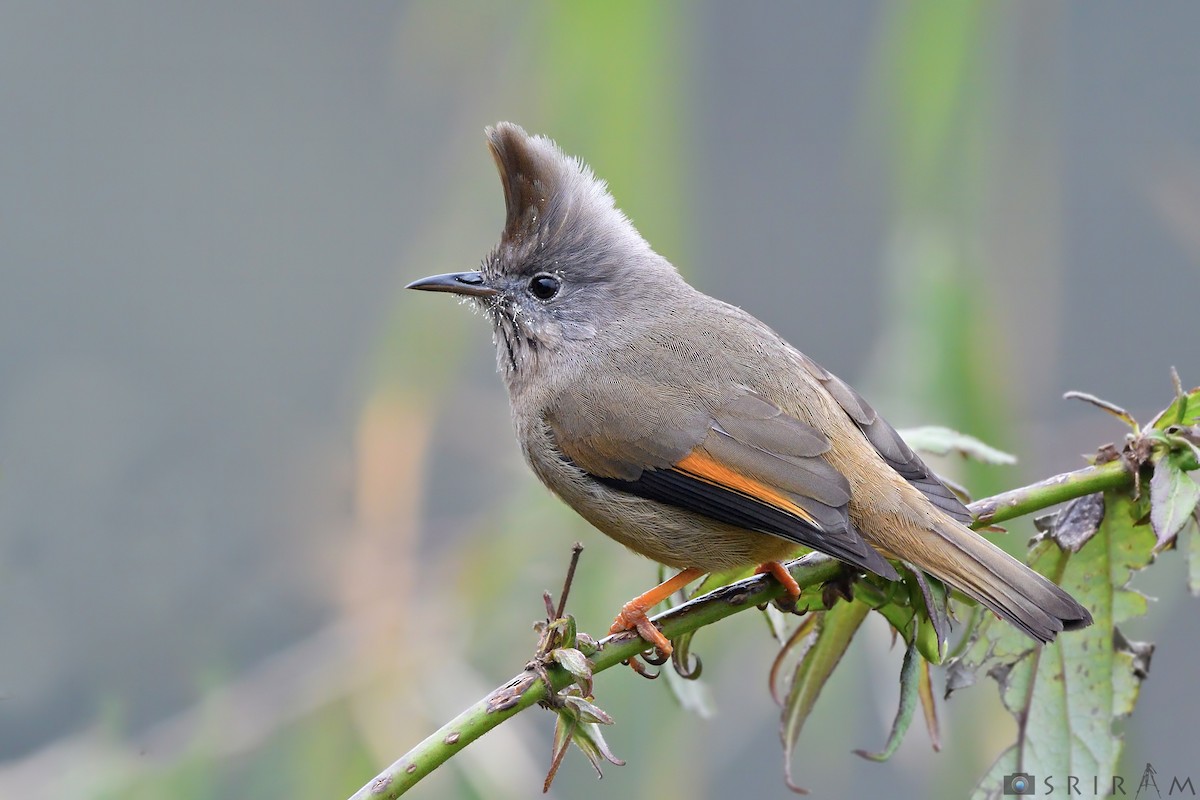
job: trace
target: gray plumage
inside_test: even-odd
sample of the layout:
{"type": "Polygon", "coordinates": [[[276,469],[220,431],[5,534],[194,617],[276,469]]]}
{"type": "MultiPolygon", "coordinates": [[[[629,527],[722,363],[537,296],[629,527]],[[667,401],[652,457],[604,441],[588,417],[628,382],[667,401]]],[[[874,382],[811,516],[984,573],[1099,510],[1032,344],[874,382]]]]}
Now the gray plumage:
{"type": "Polygon", "coordinates": [[[502,123],[486,132],[500,174],[508,213],[501,240],[477,273],[434,276],[411,287],[472,295],[494,325],[498,367],[509,390],[516,434],[530,467],[548,487],[604,533],[643,555],[670,566],[711,571],[786,559],[802,544],[892,579],[898,575],[886,557],[906,560],[974,598],[1039,641],[1050,641],[1058,631],[1091,623],[1090,615],[1066,593],[964,526],[971,517],[963,505],[862,397],[746,312],[696,291],[645,242],[589,169],[545,138],[529,135],[516,125],[502,123]]]}

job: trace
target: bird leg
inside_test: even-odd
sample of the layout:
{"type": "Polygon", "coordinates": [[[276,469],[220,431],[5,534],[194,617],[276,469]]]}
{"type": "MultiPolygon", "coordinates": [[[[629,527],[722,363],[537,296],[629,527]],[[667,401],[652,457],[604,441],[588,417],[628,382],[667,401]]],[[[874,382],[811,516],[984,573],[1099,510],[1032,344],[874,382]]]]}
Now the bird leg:
{"type": "Polygon", "coordinates": [[[768,561],[755,568],[755,574],[771,574],[781,583],[790,597],[794,600],[798,599],[801,593],[801,588],[795,579],[783,564],[778,561],[768,561]]]}
{"type": "Polygon", "coordinates": [[[755,570],[755,574],[770,574],[783,585],[787,595],[786,599],[781,597],[776,602],[783,611],[794,611],[802,590],[796,580],[782,563],[778,561],[769,561],[759,565],[755,570]]]}
{"type": "Polygon", "coordinates": [[[702,570],[695,568],[682,570],[678,574],[625,604],[611,626],[610,633],[634,630],[646,641],[656,647],[662,655],[669,656],[673,649],[668,639],[649,620],[647,612],[675,592],[706,573],[702,570]]]}

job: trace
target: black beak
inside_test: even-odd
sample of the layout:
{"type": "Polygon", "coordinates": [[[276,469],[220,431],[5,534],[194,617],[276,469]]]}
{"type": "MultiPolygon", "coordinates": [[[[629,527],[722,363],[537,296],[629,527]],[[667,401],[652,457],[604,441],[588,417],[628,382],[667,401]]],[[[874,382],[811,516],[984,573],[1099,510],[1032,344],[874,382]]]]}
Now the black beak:
{"type": "Polygon", "coordinates": [[[461,295],[481,297],[493,296],[499,294],[498,290],[488,285],[479,271],[471,271],[470,272],[452,273],[431,276],[417,280],[407,285],[406,289],[455,293],[461,295]]]}

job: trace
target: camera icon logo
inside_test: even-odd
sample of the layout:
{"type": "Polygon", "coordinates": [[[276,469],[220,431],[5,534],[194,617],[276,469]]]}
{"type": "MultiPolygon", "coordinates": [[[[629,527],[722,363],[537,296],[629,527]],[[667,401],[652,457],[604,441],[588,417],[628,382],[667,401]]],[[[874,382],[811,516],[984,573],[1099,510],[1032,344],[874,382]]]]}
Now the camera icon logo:
{"type": "Polygon", "coordinates": [[[1031,774],[1023,773],[1015,773],[1003,776],[1002,794],[1008,796],[1033,796],[1035,789],[1036,779],[1031,774]]]}

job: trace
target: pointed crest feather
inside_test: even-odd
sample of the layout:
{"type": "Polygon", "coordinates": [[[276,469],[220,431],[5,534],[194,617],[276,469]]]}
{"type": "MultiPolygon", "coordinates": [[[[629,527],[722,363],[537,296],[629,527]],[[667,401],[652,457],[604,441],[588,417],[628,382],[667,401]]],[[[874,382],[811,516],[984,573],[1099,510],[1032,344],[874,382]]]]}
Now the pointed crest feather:
{"type": "Polygon", "coordinates": [[[506,206],[504,238],[511,241],[523,239],[524,234],[557,227],[575,212],[612,213],[619,215],[603,181],[599,180],[583,162],[566,154],[551,140],[542,136],[531,135],[515,123],[501,122],[485,130],[489,147],[501,178],[506,206]]]}

